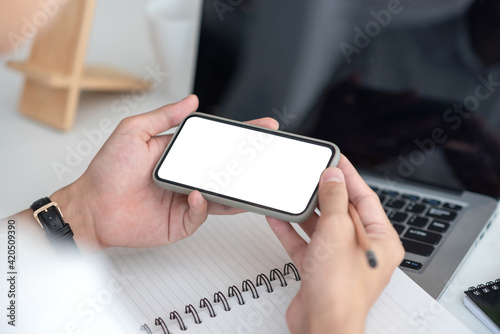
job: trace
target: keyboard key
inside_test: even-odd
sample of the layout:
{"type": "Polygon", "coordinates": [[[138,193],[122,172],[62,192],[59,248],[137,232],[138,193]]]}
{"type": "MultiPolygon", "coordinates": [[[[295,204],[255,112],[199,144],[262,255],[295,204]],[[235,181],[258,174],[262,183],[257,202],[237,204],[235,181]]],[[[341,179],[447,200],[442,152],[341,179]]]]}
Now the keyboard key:
{"type": "Polygon", "coordinates": [[[450,203],[444,203],[443,206],[443,208],[449,209],[457,211],[459,211],[463,209],[463,207],[459,205],[450,203]]]}
{"type": "Polygon", "coordinates": [[[447,222],[452,221],[456,218],[457,214],[456,212],[431,207],[427,213],[426,215],[430,217],[435,218],[442,220],[449,221],[447,222]]]}
{"type": "Polygon", "coordinates": [[[419,214],[423,213],[426,208],[426,206],[421,204],[417,204],[413,202],[411,202],[407,207],[405,210],[405,211],[413,213],[419,214]]]}
{"type": "Polygon", "coordinates": [[[440,205],[442,203],[439,200],[426,198],[422,201],[425,203],[436,206],[440,205]]]}
{"type": "Polygon", "coordinates": [[[401,223],[405,221],[407,219],[408,215],[408,214],[400,212],[394,211],[388,215],[388,217],[392,222],[396,222],[401,223]]]}
{"type": "Polygon", "coordinates": [[[378,191],[379,188],[375,186],[369,185],[372,190],[374,191],[378,191]]]}
{"type": "Polygon", "coordinates": [[[382,189],[381,194],[386,195],[392,197],[394,197],[398,195],[399,193],[397,191],[389,190],[383,190],[382,189]]]}
{"type": "Polygon", "coordinates": [[[386,202],[384,206],[387,207],[394,209],[401,209],[406,203],[406,202],[402,200],[394,199],[391,198],[386,202]]]}
{"type": "Polygon", "coordinates": [[[417,270],[421,269],[422,265],[420,262],[418,262],[410,260],[404,259],[400,265],[400,266],[417,270]]]}
{"type": "Polygon", "coordinates": [[[399,236],[400,235],[402,234],[402,233],[405,229],[406,228],[402,225],[398,224],[393,224],[393,226],[396,230],[399,236]]]}
{"type": "Polygon", "coordinates": [[[435,220],[433,221],[432,221],[428,228],[430,230],[431,230],[442,233],[446,232],[450,225],[448,223],[440,222],[435,220]]]}
{"type": "Polygon", "coordinates": [[[411,217],[407,224],[419,227],[425,227],[429,221],[429,219],[424,217],[416,216],[412,216],[414,217],[411,217]]]}
{"type": "Polygon", "coordinates": [[[416,240],[424,242],[431,244],[436,244],[441,240],[442,236],[439,234],[422,230],[411,228],[405,233],[404,237],[407,238],[416,240]]]}
{"type": "Polygon", "coordinates": [[[419,196],[410,194],[403,194],[402,196],[403,198],[408,199],[412,201],[417,201],[421,198],[419,196]]]}
{"type": "Polygon", "coordinates": [[[417,242],[405,239],[402,239],[402,243],[404,248],[406,252],[424,256],[430,256],[434,249],[434,247],[430,245],[417,242]]]}
{"type": "Polygon", "coordinates": [[[378,194],[379,198],[381,203],[385,203],[384,202],[386,198],[387,197],[380,194],[378,194]]]}

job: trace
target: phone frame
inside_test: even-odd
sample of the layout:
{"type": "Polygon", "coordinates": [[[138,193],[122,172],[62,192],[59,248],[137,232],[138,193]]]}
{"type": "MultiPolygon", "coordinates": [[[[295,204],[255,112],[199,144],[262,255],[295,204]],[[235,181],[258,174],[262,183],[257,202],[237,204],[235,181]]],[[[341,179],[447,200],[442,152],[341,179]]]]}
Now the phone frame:
{"type": "Polygon", "coordinates": [[[222,123],[279,136],[319,145],[324,146],[332,150],[332,155],[328,164],[324,167],[337,166],[341,156],[339,148],[334,144],[330,142],[290,133],[261,127],[220,117],[199,112],[187,116],[178,127],[161,158],[154,169],[153,174],[153,182],[163,188],[187,195],[195,190],[200,191],[203,197],[207,200],[252,212],[292,222],[302,222],[309,218],[316,206],[317,200],[318,184],[316,187],[307,205],[305,210],[298,214],[288,212],[224,195],[168,180],[161,179],[158,174],[159,170],[171,148],[175,143],[187,120],[193,117],[199,117],[222,123]]]}

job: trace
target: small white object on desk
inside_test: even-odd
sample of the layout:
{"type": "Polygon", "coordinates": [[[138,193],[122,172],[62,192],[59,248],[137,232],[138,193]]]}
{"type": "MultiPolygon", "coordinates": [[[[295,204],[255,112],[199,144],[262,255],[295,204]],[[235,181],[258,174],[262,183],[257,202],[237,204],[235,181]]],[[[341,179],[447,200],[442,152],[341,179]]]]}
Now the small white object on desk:
{"type": "Polygon", "coordinates": [[[167,89],[166,93],[169,98],[176,100],[180,100],[189,94],[192,90],[194,82],[194,71],[196,59],[198,36],[199,36],[200,14],[202,3],[200,0],[150,0],[146,6],[146,16],[148,20],[152,44],[155,55],[162,69],[169,73],[165,84],[167,89]]]}

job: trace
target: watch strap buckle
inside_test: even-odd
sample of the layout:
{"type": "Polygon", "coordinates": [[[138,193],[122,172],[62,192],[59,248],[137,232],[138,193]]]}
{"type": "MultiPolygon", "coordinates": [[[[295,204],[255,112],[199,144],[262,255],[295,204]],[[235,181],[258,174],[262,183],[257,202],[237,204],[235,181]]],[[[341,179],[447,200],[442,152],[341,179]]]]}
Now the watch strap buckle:
{"type": "Polygon", "coordinates": [[[42,228],[42,229],[44,228],[40,221],[38,217],[39,214],[43,211],[47,212],[49,208],[54,207],[57,209],[62,219],[64,217],[57,203],[53,202],[49,202],[51,203],[46,204],[34,211],[33,215],[36,220],[42,228]]]}

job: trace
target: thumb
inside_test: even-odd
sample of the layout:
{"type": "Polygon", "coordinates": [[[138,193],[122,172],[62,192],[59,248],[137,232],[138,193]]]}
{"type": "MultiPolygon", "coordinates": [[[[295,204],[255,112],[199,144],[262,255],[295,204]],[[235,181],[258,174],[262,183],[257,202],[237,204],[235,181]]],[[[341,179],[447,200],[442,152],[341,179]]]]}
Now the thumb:
{"type": "Polygon", "coordinates": [[[318,223],[318,229],[326,230],[325,233],[333,233],[334,227],[339,221],[349,217],[348,210],[348,195],[345,183],[345,178],[343,173],[339,168],[331,167],[325,170],[322,175],[319,186],[319,204],[321,212],[321,218],[318,223]]]}
{"type": "Polygon", "coordinates": [[[119,125],[117,129],[123,132],[134,131],[139,130],[145,136],[144,139],[146,141],[155,136],[180,124],[187,116],[196,111],[199,103],[198,99],[195,95],[191,95],[176,103],[170,104],[149,112],[125,118],[119,125]]]}
{"type": "Polygon", "coordinates": [[[188,199],[189,208],[184,215],[184,226],[187,236],[193,234],[203,222],[207,219],[208,213],[208,204],[199,191],[194,191],[189,194],[188,199]]]}

